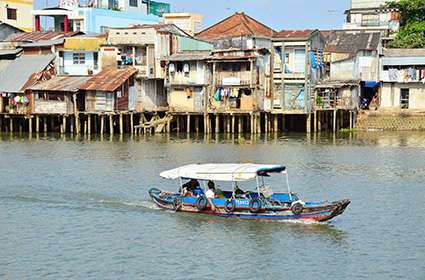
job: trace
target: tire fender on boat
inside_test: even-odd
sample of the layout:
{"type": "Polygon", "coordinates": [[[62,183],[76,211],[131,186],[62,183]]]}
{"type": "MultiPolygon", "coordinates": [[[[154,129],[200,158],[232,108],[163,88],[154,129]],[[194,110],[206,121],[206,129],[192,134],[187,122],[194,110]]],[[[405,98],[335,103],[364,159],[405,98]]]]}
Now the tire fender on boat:
{"type": "Polygon", "coordinates": [[[228,199],[225,203],[225,211],[229,213],[233,212],[235,210],[236,206],[236,201],[232,198],[228,199]]]}
{"type": "Polygon", "coordinates": [[[303,204],[299,202],[295,202],[291,207],[291,210],[294,215],[300,215],[303,211],[303,204]]]}
{"type": "Polygon", "coordinates": [[[197,198],[196,205],[197,209],[200,211],[206,210],[205,209],[207,205],[207,198],[204,196],[200,196],[197,198]]]}
{"type": "Polygon", "coordinates": [[[252,198],[249,203],[249,210],[253,213],[257,213],[261,211],[262,207],[262,203],[260,199],[256,198],[252,198]]]}
{"type": "Polygon", "coordinates": [[[175,197],[175,199],[173,201],[173,208],[176,212],[182,205],[182,201],[180,197],[175,197]]]}

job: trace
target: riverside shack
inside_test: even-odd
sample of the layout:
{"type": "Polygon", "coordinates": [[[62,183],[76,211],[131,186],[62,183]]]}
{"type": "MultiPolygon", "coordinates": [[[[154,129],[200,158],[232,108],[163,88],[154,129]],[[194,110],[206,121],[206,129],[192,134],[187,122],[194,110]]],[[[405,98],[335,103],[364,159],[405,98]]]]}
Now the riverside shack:
{"type": "Polygon", "coordinates": [[[106,112],[131,111],[134,110],[135,102],[135,91],[134,78],[137,70],[133,68],[127,68],[123,69],[106,69],[95,75],[78,88],[85,91],[85,110],[87,113],[106,112]]]}
{"type": "Polygon", "coordinates": [[[77,94],[81,101],[80,95],[81,91],[79,87],[88,80],[90,79],[90,77],[84,76],[56,76],[49,80],[37,84],[31,87],[27,90],[32,96],[32,113],[39,114],[69,115],[70,115],[80,111],[84,111],[83,102],[77,103],[77,94]]]}

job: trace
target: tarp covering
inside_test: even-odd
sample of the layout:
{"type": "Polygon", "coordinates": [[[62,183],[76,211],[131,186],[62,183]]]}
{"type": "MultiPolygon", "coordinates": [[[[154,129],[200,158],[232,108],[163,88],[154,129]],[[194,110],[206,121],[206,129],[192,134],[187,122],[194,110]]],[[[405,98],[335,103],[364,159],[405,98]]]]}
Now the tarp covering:
{"type": "Polygon", "coordinates": [[[249,164],[193,164],[162,172],[160,176],[167,179],[176,179],[180,178],[204,180],[223,181],[249,181],[255,179],[259,173],[263,174],[272,173],[286,173],[286,167],[281,165],[273,165],[253,164],[247,163],[249,164]]]}
{"type": "Polygon", "coordinates": [[[369,88],[373,88],[382,86],[381,85],[381,83],[380,82],[372,81],[363,81],[364,85],[364,87],[369,88]]]}

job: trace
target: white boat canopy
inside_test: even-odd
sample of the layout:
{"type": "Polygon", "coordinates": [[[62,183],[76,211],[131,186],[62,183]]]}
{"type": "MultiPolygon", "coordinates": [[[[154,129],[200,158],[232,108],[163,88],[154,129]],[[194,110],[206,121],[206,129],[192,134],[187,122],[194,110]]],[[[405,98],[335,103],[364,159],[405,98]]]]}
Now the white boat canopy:
{"type": "Polygon", "coordinates": [[[258,176],[266,176],[270,173],[286,173],[286,167],[281,165],[274,165],[252,164],[195,164],[187,165],[160,173],[160,176],[167,179],[177,179],[181,178],[188,179],[206,180],[219,181],[249,181],[254,179],[258,176]]]}

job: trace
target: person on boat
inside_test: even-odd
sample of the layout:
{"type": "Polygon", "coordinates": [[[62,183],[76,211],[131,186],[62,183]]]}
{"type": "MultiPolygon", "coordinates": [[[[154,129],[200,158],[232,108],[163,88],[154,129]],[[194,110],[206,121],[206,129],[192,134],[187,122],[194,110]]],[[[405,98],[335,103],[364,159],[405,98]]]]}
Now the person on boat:
{"type": "Polygon", "coordinates": [[[206,184],[208,185],[208,189],[205,194],[205,196],[210,204],[213,211],[215,211],[216,207],[213,202],[213,200],[215,197],[215,187],[214,182],[210,181],[206,184]]]}
{"type": "Polygon", "coordinates": [[[191,179],[190,181],[182,185],[182,195],[185,196],[193,196],[195,192],[200,185],[199,184],[198,180],[194,179],[191,179]]]}
{"type": "Polygon", "coordinates": [[[234,191],[234,196],[238,198],[244,197],[246,193],[241,189],[240,189],[238,185],[236,184],[234,191]]]}

